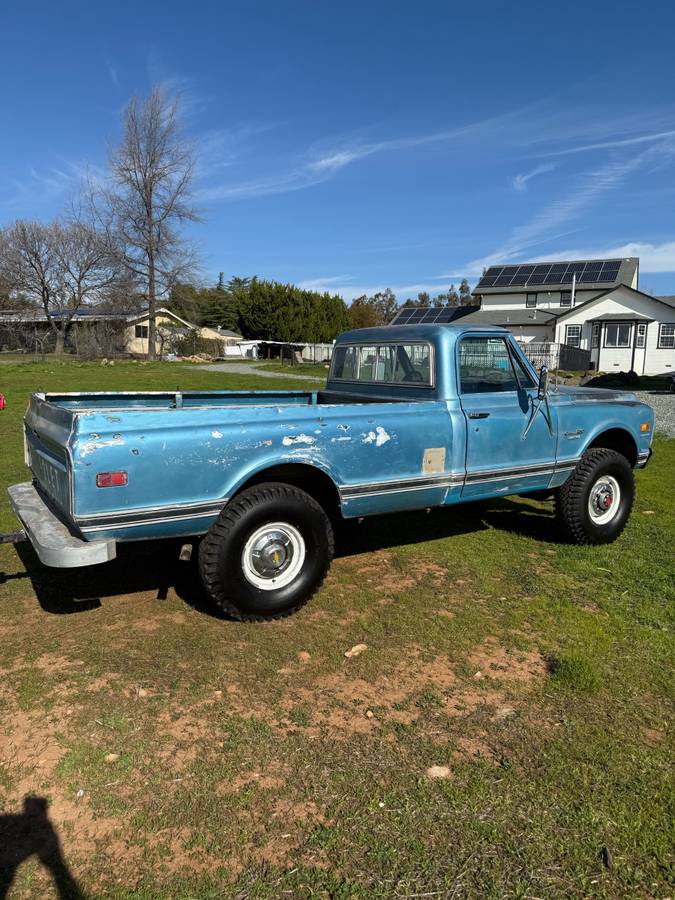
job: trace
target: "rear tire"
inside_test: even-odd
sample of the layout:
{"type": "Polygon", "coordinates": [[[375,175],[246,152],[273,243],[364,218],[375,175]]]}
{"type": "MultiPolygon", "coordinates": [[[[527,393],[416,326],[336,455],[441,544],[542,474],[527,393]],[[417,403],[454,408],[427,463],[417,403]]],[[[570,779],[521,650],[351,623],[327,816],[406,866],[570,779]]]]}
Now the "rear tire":
{"type": "Polygon", "coordinates": [[[209,598],[231,618],[241,621],[261,621],[286,617],[300,609],[320,587],[332,561],[334,547],[332,526],[324,510],[312,497],[300,489],[287,484],[270,482],[249,488],[233,499],[223,510],[202,541],[199,550],[199,568],[202,581],[209,598]]]}
{"type": "Polygon", "coordinates": [[[624,456],[610,449],[595,448],[586,452],[567,481],[557,489],[555,498],[556,518],[563,534],[570,542],[582,545],[612,543],[623,531],[630,515],[634,499],[635,488],[632,467],[624,456]]]}

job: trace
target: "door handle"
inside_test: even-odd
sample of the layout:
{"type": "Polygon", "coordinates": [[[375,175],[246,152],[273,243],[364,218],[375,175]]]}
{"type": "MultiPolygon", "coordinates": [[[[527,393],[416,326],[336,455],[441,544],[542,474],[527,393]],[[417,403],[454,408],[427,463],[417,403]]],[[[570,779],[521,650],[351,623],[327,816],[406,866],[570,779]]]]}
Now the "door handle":
{"type": "Polygon", "coordinates": [[[489,417],[490,413],[488,412],[471,412],[467,415],[469,419],[485,419],[489,417]]]}

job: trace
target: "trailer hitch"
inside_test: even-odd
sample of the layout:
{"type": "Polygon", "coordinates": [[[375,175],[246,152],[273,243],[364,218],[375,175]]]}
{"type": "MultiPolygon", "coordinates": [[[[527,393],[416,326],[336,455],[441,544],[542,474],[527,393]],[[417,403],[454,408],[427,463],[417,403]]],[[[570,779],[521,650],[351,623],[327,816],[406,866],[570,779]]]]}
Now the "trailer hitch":
{"type": "Polygon", "coordinates": [[[10,543],[15,544],[24,542],[28,540],[28,536],[24,529],[12,532],[4,533],[0,533],[0,544],[10,543]]]}

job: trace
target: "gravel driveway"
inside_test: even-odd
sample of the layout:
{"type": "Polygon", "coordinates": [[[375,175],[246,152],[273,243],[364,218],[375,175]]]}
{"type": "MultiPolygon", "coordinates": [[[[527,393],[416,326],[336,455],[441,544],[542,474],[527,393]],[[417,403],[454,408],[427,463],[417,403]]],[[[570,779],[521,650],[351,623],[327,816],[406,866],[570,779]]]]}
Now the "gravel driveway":
{"type": "Polygon", "coordinates": [[[207,364],[198,366],[200,369],[213,372],[219,372],[229,374],[237,374],[276,379],[287,379],[318,382],[325,383],[326,379],[314,376],[272,371],[266,368],[262,365],[254,362],[220,362],[207,364]]]}
{"type": "Polygon", "coordinates": [[[675,394],[660,392],[636,391],[636,396],[642,401],[648,404],[654,409],[655,417],[655,431],[659,432],[671,437],[675,437],[675,394]]]}

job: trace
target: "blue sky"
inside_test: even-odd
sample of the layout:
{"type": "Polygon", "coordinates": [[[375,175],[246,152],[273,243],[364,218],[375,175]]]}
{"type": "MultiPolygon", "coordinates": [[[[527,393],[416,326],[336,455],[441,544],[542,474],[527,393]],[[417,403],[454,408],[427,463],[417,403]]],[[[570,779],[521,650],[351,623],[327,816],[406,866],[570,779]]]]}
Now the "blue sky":
{"type": "Polygon", "coordinates": [[[0,88],[4,123],[0,133],[0,224],[18,218],[49,218],[63,207],[86,167],[103,167],[108,147],[119,135],[120,112],[129,97],[161,81],[182,97],[184,128],[196,144],[199,160],[195,190],[205,221],[190,230],[200,251],[205,277],[257,274],[341,293],[347,298],[391,286],[401,300],[422,290],[437,292],[466,276],[473,285],[483,266],[498,261],[630,255],[641,256],[641,288],[658,293],[675,293],[675,6],[668,2],[513,3],[386,2],[206,2],[28,3],[5,0],[1,12],[0,88]]]}

